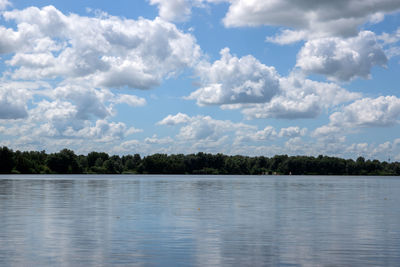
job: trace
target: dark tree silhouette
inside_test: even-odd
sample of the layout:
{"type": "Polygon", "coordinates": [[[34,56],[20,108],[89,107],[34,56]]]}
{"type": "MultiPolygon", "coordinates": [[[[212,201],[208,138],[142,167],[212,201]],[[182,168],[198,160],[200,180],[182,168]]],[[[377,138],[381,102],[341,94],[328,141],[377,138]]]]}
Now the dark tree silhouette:
{"type": "Polygon", "coordinates": [[[217,154],[200,153],[187,155],[179,154],[174,155],[160,154],[149,155],[143,158],[138,154],[121,156],[115,155],[111,156],[103,152],[91,152],[87,155],[76,155],[72,150],[64,149],[57,153],[47,154],[43,151],[39,152],[34,151],[26,152],[14,151],[4,146],[0,150],[0,173],[56,173],[63,174],[86,173],[109,174],[134,173],[149,174],[231,174],[246,175],[271,174],[316,175],[400,175],[400,162],[387,163],[376,160],[365,160],[362,156],[356,160],[325,156],[321,155],[317,157],[305,156],[299,156],[277,155],[271,158],[262,156],[258,157],[251,157],[238,155],[232,156],[217,154]]]}

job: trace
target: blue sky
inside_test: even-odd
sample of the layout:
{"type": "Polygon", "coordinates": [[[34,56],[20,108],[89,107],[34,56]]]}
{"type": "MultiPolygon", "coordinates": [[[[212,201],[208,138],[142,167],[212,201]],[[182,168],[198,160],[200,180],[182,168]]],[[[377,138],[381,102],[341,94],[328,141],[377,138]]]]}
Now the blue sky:
{"type": "Polygon", "coordinates": [[[106,1],[22,1],[0,0],[0,144],[16,150],[43,150],[54,152],[67,148],[85,154],[91,151],[103,151],[113,154],[193,153],[200,152],[271,156],[279,154],[316,156],[320,154],[350,158],[364,157],[385,160],[400,160],[400,65],[400,2],[396,0],[347,1],[273,0],[180,0],[106,1]]]}

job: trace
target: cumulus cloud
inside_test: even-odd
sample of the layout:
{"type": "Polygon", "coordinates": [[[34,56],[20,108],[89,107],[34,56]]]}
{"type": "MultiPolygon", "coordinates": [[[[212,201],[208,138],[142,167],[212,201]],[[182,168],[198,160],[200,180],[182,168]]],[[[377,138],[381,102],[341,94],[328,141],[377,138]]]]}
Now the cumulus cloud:
{"type": "MultiPolygon", "coordinates": [[[[85,120],[73,120],[77,112],[76,108],[68,102],[50,102],[42,101],[35,110],[30,111],[30,119],[27,120],[23,129],[17,129],[10,126],[5,134],[9,135],[22,137],[27,136],[33,141],[33,140],[41,145],[48,147],[52,149],[51,144],[61,140],[64,142],[64,148],[67,144],[74,146],[80,143],[87,149],[91,146],[99,148],[95,143],[102,143],[103,150],[108,143],[114,143],[122,140],[130,135],[141,131],[142,130],[127,126],[124,122],[117,122],[101,119],[93,121],[85,120]],[[43,112],[41,116],[39,112],[43,112]]],[[[78,150],[83,149],[78,146],[78,150]]]]}
{"type": "Polygon", "coordinates": [[[267,126],[262,130],[255,132],[254,136],[253,134],[253,139],[259,141],[271,139],[275,138],[277,135],[276,131],[275,131],[274,127],[270,126],[267,126]]]}
{"type": "Polygon", "coordinates": [[[151,5],[157,5],[159,12],[159,16],[163,19],[169,21],[174,21],[179,22],[186,21],[190,18],[192,7],[207,7],[206,3],[216,3],[227,2],[227,0],[149,0],[151,5]]]}
{"type": "Polygon", "coordinates": [[[307,129],[305,128],[301,128],[297,126],[298,127],[291,126],[293,127],[283,128],[281,129],[279,133],[279,137],[285,137],[292,138],[304,136],[307,132],[307,129]]]}
{"type": "Polygon", "coordinates": [[[110,122],[106,120],[97,120],[94,126],[89,124],[85,127],[77,131],[70,128],[64,133],[66,136],[77,137],[85,139],[93,139],[98,142],[111,142],[117,140],[121,140],[127,136],[134,133],[142,131],[140,129],[136,129],[133,127],[127,127],[125,123],[119,122],[110,122]]]}
{"type": "Polygon", "coordinates": [[[383,96],[376,98],[365,98],[358,100],[351,104],[342,109],[344,110],[333,113],[330,117],[331,124],[335,126],[358,127],[384,127],[391,126],[398,123],[398,120],[400,116],[400,99],[395,96],[383,96]]]}
{"type": "Polygon", "coordinates": [[[65,101],[58,100],[50,102],[46,100],[42,100],[42,101],[38,103],[36,107],[30,110],[29,111],[29,121],[37,124],[39,129],[35,129],[38,134],[40,133],[46,136],[57,136],[61,135],[69,127],[73,127],[74,129],[78,129],[83,127],[83,121],[79,120],[75,120],[78,111],[77,107],[69,102],[65,101]]]}
{"type": "Polygon", "coordinates": [[[200,140],[207,140],[214,141],[219,140],[223,136],[233,132],[240,131],[247,131],[250,129],[254,129],[254,127],[246,124],[240,123],[235,123],[228,120],[216,120],[209,116],[198,115],[191,117],[186,114],[179,113],[175,115],[169,115],[161,121],[156,124],[161,125],[167,125],[172,126],[180,124],[180,130],[177,136],[179,140],[195,141],[200,140]]]}
{"type": "Polygon", "coordinates": [[[245,145],[246,143],[259,142],[257,143],[274,140],[278,138],[290,138],[292,143],[295,138],[302,140],[299,138],[305,136],[307,132],[307,128],[301,128],[297,126],[293,126],[286,128],[281,128],[279,132],[273,127],[268,125],[264,129],[260,130],[254,129],[256,128],[250,129],[250,128],[245,131],[239,130],[236,134],[236,138],[234,144],[237,145],[245,145]]]}
{"type": "Polygon", "coordinates": [[[397,56],[400,56],[400,46],[394,46],[396,47],[392,47],[386,50],[386,53],[389,59],[390,58],[397,56]]]}
{"type": "MultiPolygon", "coordinates": [[[[173,146],[169,147],[166,151],[172,153],[177,153],[177,151],[184,153],[191,153],[200,151],[214,153],[222,153],[233,154],[240,153],[248,155],[254,155],[261,154],[265,155],[266,151],[258,148],[264,147],[265,144],[274,142],[277,138],[282,137],[274,127],[269,125],[261,129],[253,125],[242,123],[236,123],[229,120],[218,120],[208,116],[199,115],[195,116],[189,116],[185,114],[179,113],[175,115],[169,115],[158,123],[162,125],[177,126],[177,133],[173,139],[173,146]],[[249,148],[251,144],[258,144],[258,147],[249,148]]],[[[169,138],[154,138],[146,138],[148,144],[168,144],[169,138]]],[[[281,132],[290,132],[293,137],[298,128],[290,127],[286,129],[281,129],[281,132]]],[[[305,134],[305,129],[298,129],[299,134],[305,134]]],[[[272,151],[270,146],[268,151],[272,151]]]]}
{"type": "Polygon", "coordinates": [[[279,79],[282,93],[276,96],[268,103],[238,106],[235,108],[242,108],[242,112],[248,119],[261,118],[280,118],[289,119],[310,118],[314,118],[321,114],[322,111],[338,105],[344,103],[360,98],[360,94],[347,91],[336,84],[332,83],[319,82],[306,79],[301,75],[293,72],[290,76],[279,79]]]}
{"type": "MultiPolygon", "coordinates": [[[[208,116],[198,115],[193,117],[181,113],[174,115],[170,115],[156,124],[161,125],[178,126],[178,132],[174,139],[174,149],[180,149],[186,153],[188,149],[205,149],[208,151],[226,151],[226,153],[236,153],[233,151],[238,151],[239,147],[246,146],[250,144],[265,144],[273,141],[279,138],[289,138],[302,137],[306,135],[307,129],[294,126],[277,130],[272,126],[268,125],[261,129],[256,126],[243,123],[236,123],[229,120],[218,120],[208,116]]],[[[158,138],[154,135],[153,138],[146,138],[147,144],[162,144],[171,141],[169,138],[158,138]]]]}
{"type": "Polygon", "coordinates": [[[145,138],[145,143],[148,144],[170,144],[174,142],[175,141],[171,138],[170,137],[160,138],[156,135],[151,136],[153,137],[149,137],[145,138]]]}
{"type": "Polygon", "coordinates": [[[334,134],[340,133],[342,130],[340,127],[331,125],[324,125],[320,127],[319,127],[313,131],[312,136],[315,137],[328,137],[328,138],[334,134]]]}
{"type": "Polygon", "coordinates": [[[281,33],[273,37],[267,37],[267,41],[283,44],[287,44],[303,40],[325,37],[348,37],[357,35],[359,27],[367,22],[374,23],[378,23],[383,20],[386,14],[390,14],[400,10],[400,3],[396,0],[375,0],[369,1],[349,0],[331,1],[327,0],[312,2],[306,0],[296,1],[289,0],[277,1],[270,1],[256,0],[252,1],[242,0],[149,0],[150,4],[159,6],[159,16],[168,21],[184,21],[190,18],[192,7],[207,7],[207,3],[229,3],[229,8],[223,20],[225,26],[230,27],[256,26],[263,25],[287,27],[289,29],[282,29],[281,33]]]}
{"type": "Polygon", "coordinates": [[[88,121],[83,121],[79,128],[73,128],[73,125],[64,122],[59,124],[53,123],[58,119],[62,120],[70,116],[74,112],[68,113],[68,104],[64,103],[58,103],[60,107],[59,109],[52,107],[52,112],[48,106],[46,116],[50,121],[43,121],[40,123],[33,118],[27,119],[23,125],[17,124],[9,124],[3,129],[0,127],[1,134],[10,137],[9,141],[3,141],[2,143],[15,149],[26,150],[37,150],[58,151],[63,148],[67,147],[73,149],[78,153],[87,153],[94,150],[111,151],[111,147],[120,142],[132,134],[142,131],[133,127],[129,127],[125,124],[121,122],[114,122],[106,120],[88,121]]]}
{"type": "Polygon", "coordinates": [[[21,144],[25,140],[27,146],[47,147],[61,140],[66,144],[75,145],[85,141],[85,148],[95,147],[94,142],[112,143],[124,139],[131,134],[140,130],[120,122],[116,122],[111,119],[117,114],[116,105],[125,104],[134,107],[146,105],[146,99],[130,94],[113,93],[110,89],[122,87],[149,89],[159,85],[162,81],[178,74],[186,68],[195,66],[201,55],[200,49],[192,35],[183,32],[174,25],[160,18],[149,20],[141,18],[134,20],[111,16],[105,13],[97,14],[97,17],[87,17],[74,14],[65,14],[51,5],[42,8],[32,7],[21,10],[6,11],[2,13],[3,18],[8,21],[8,25],[15,23],[15,27],[0,26],[0,54],[6,55],[4,63],[8,68],[3,74],[4,80],[32,80],[34,84],[41,85],[43,79],[53,86],[45,86],[40,90],[29,88],[0,84],[0,118],[7,123],[2,132],[21,144]],[[8,119],[24,119],[24,127],[13,122],[8,119]],[[21,138],[30,135],[30,140],[21,138]],[[32,100],[28,106],[28,100],[32,100]]]}
{"type": "Polygon", "coordinates": [[[22,30],[26,30],[22,28],[21,33],[19,33],[14,31],[14,30],[0,26],[0,53],[3,54],[14,52],[15,52],[17,48],[19,48],[22,44],[20,35],[22,34],[22,30]]]}
{"type": "Polygon", "coordinates": [[[137,107],[146,105],[147,103],[146,99],[133,95],[121,94],[117,94],[117,95],[114,100],[114,102],[118,104],[123,103],[133,107],[137,107]]]}
{"type": "Polygon", "coordinates": [[[369,31],[362,31],[355,37],[344,39],[335,37],[318,39],[308,41],[300,51],[297,58],[297,66],[307,73],[314,73],[326,75],[330,80],[348,81],[358,77],[369,78],[372,66],[385,66],[387,61],[386,56],[382,48],[377,42],[375,34],[369,31]]]}
{"type": "Polygon", "coordinates": [[[159,16],[164,19],[170,21],[184,21],[188,19],[191,13],[191,2],[187,0],[150,0],[150,4],[155,5],[157,5],[159,9],[159,16]]]}
{"type": "Polygon", "coordinates": [[[372,127],[388,127],[398,124],[400,116],[400,99],[395,96],[383,96],[376,98],[365,98],[357,100],[330,115],[330,121],[328,125],[325,125],[318,128],[313,132],[313,136],[319,137],[324,136],[329,136],[337,134],[357,130],[361,128],[372,127]]]}
{"type": "Polygon", "coordinates": [[[229,121],[222,121],[213,119],[209,116],[198,116],[191,118],[189,123],[181,127],[179,134],[176,136],[181,140],[190,140],[194,141],[201,140],[206,140],[214,141],[220,139],[222,135],[226,134],[228,131],[232,131],[234,126],[237,126],[229,121]]]}
{"type": "Polygon", "coordinates": [[[49,88],[49,83],[39,81],[35,82],[11,81],[2,80],[0,83],[0,119],[17,119],[26,118],[28,115],[28,111],[27,102],[32,99],[35,93],[40,89],[45,89],[49,88]]]}
{"type": "Polygon", "coordinates": [[[175,115],[169,115],[162,120],[157,123],[159,125],[171,125],[169,126],[186,123],[190,121],[191,119],[188,115],[181,113],[179,113],[175,115]]]}
{"type": "Polygon", "coordinates": [[[350,154],[361,156],[372,159],[380,159],[384,161],[390,161],[394,160],[399,161],[400,159],[400,139],[395,139],[395,140],[383,142],[384,143],[371,144],[365,143],[355,143],[350,145],[346,147],[345,151],[350,154]]]}
{"type": "Polygon", "coordinates": [[[15,53],[7,64],[17,69],[13,72],[13,78],[17,79],[68,78],[75,78],[84,77],[91,80],[95,86],[114,88],[127,86],[131,88],[148,89],[159,85],[163,79],[173,76],[185,68],[194,65],[201,53],[194,37],[177,29],[175,25],[158,18],[151,20],[142,19],[132,20],[106,15],[99,17],[86,17],[73,14],[66,15],[52,6],[47,6],[42,8],[30,7],[23,10],[16,10],[4,12],[4,19],[17,22],[17,30],[0,27],[0,53],[15,53]]]}
{"type": "Polygon", "coordinates": [[[106,101],[112,98],[113,94],[107,90],[100,90],[89,87],[82,86],[80,85],[68,84],[66,85],[57,87],[52,93],[54,99],[64,99],[74,104],[77,110],[75,119],[86,120],[93,118],[104,118],[113,114],[111,108],[106,105],[106,101]]]}
{"type": "Polygon", "coordinates": [[[238,132],[235,140],[235,144],[238,145],[245,143],[252,142],[257,142],[271,140],[275,139],[278,135],[274,127],[270,126],[267,126],[262,130],[247,129],[246,131],[240,131],[238,132]]]}
{"type": "Polygon", "coordinates": [[[31,94],[27,91],[23,89],[15,88],[11,88],[0,84],[0,120],[5,119],[17,119],[24,118],[28,116],[27,110],[27,106],[26,101],[31,98],[31,94]]]}
{"type": "Polygon", "coordinates": [[[73,119],[81,120],[102,119],[116,115],[116,111],[113,104],[126,104],[132,107],[137,107],[146,105],[146,99],[134,95],[122,94],[115,94],[108,89],[100,88],[96,89],[85,83],[79,84],[75,82],[67,82],[52,90],[48,90],[43,94],[53,100],[62,100],[70,103],[76,107],[77,111],[76,115],[73,119]]]}
{"type": "Polygon", "coordinates": [[[9,6],[11,6],[11,3],[7,0],[0,0],[0,10],[4,10],[5,9],[9,6]]]}
{"type": "MultiPolygon", "coordinates": [[[[272,1],[256,0],[252,1],[244,0],[233,0],[224,19],[224,24],[229,27],[254,26],[262,25],[279,26],[283,26],[300,31],[304,31],[308,34],[321,37],[334,36],[338,36],[347,37],[356,35],[360,26],[369,21],[373,23],[381,21],[385,14],[395,12],[400,10],[400,2],[396,0],[373,0],[369,1],[349,0],[332,1],[328,0],[318,1],[314,1],[302,0],[298,1],[286,0],[272,1]]],[[[299,39],[294,38],[295,41],[299,39]]]]}
{"type": "MultiPolygon", "coordinates": [[[[44,137],[48,138],[69,139],[103,140],[103,141],[125,137],[132,133],[137,132],[136,128],[126,126],[123,122],[109,122],[110,118],[116,114],[113,108],[113,104],[122,101],[121,98],[125,101],[127,96],[115,95],[107,89],[96,89],[83,86],[67,84],[51,90],[46,90],[38,92],[47,98],[35,103],[34,107],[27,111],[27,115],[24,124],[30,128],[22,132],[11,126],[9,135],[19,136],[28,135],[33,136],[38,139],[44,137]]],[[[133,95],[133,100],[136,100],[133,95]]]]}
{"type": "Polygon", "coordinates": [[[269,42],[278,44],[283,45],[294,43],[302,40],[306,40],[309,36],[309,33],[305,31],[297,31],[286,29],[284,29],[278,34],[274,36],[267,36],[266,41],[269,42]]]}
{"type": "Polygon", "coordinates": [[[202,87],[191,94],[187,99],[196,99],[198,105],[219,105],[241,103],[259,103],[268,102],[274,96],[279,93],[279,75],[273,67],[269,67],[261,63],[251,55],[240,58],[231,55],[228,48],[225,48],[220,51],[221,59],[216,61],[212,64],[204,62],[197,67],[196,72],[201,81],[202,87]]]}
{"type": "Polygon", "coordinates": [[[367,143],[354,143],[350,145],[345,149],[346,152],[351,153],[358,155],[363,155],[370,154],[370,150],[372,146],[371,146],[367,143]]]}
{"type": "Polygon", "coordinates": [[[385,46],[385,53],[389,59],[393,57],[398,56],[400,55],[400,45],[399,47],[400,39],[400,28],[398,28],[396,32],[390,33],[382,33],[381,35],[377,36],[378,39],[382,41],[385,46]]]}
{"type": "Polygon", "coordinates": [[[287,77],[281,77],[273,67],[269,67],[261,63],[251,55],[240,58],[231,55],[229,49],[225,48],[221,52],[221,59],[212,63],[202,62],[195,71],[200,78],[201,87],[184,99],[195,100],[199,106],[212,105],[218,105],[225,109],[241,109],[247,119],[262,118],[283,118],[287,119],[310,118],[315,118],[324,110],[349,101],[359,98],[360,94],[347,91],[334,83],[318,82],[307,79],[300,71],[294,71],[287,77]]]}
{"type": "Polygon", "coordinates": [[[378,39],[383,41],[385,45],[386,44],[392,44],[396,43],[400,41],[400,28],[399,28],[393,33],[387,33],[385,32],[378,36],[377,37],[378,39]]]}
{"type": "MultiPolygon", "coordinates": [[[[112,151],[119,154],[122,153],[132,153],[132,151],[146,153],[146,150],[143,145],[143,142],[133,139],[131,140],[126,141],[119,143],[121,144],[115,145],[112,149],[112,151]]],[[[148,152],[148,147],[147,150],[148,152]]]]}

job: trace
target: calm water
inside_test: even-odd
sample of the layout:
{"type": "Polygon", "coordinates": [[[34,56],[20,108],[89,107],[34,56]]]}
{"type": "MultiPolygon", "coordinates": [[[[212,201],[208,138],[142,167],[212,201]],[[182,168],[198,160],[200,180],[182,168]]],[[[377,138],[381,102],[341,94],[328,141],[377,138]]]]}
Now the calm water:
{"type": "Polygon", "coordinates": [[[400,266],[400,178],[388,177],[378,177],[232,176],[0,176],[0,266],[202,266],[400,266]]]}

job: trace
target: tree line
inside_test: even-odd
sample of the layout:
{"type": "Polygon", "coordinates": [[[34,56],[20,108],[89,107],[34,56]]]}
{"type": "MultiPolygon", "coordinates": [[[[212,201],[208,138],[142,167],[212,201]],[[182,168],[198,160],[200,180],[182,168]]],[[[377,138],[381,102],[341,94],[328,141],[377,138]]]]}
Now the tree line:
{"type": "Polygon", "coordinates": [[[0,147],[0,173],[5,174],[226,174],[249,175],[271,174],[316,175],[400,175],[400,163],[374,160],[365,160],[362,156],[356,160],[325,156],[321,155],[317,157],[307,156],[298,156],[278,155],[269,158],[262,156],[251,157],[238,155],[232,156],[221,154],[214,154],[202,153],[183,155],[185,154],[155,154],[143,157],[138,154],[120,156],[116,155],[111,156],[103,152],[91,152],[86,155],[76,155],[72,150],[64,149],[57,153],[48,154],[44,151],[14,151],[6,147],[0,147]]]}

